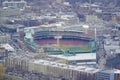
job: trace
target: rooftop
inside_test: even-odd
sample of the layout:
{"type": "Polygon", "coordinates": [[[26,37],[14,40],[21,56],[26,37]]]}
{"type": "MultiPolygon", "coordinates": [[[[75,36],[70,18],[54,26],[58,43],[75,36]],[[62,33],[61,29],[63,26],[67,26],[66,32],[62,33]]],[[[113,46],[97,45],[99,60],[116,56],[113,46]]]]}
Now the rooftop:
{"type": "Polygon", "coordinates": [[[77,54],[73,56],[69,56],[59,55],[49,55],[49,56],[63,59],[69,60],[73,61],[71,60],[96,60],[96,53],[79,53],[81,54],[77,54]]]}
{"type": "Polygon", "coordinates": [[[6,50],[10,51],[14,51],[14,48],[8,44],[2,44],[1,46],[5,48],[6,50]]]}

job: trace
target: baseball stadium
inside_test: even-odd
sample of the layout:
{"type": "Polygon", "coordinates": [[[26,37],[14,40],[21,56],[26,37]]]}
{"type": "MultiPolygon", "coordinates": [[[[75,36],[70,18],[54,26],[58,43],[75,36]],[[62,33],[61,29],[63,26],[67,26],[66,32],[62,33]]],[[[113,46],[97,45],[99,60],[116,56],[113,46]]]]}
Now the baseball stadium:
{"type": "Polygon", "coordinates": [[[54,54],[68,54],[70,55],[82,53],[86,53],[95,52],[97,48],[96,49],[96,44],[93,34],[94,36],[94,34],[88,31],[88,33],[84,32],[86,31],[82,29],[78,30],[80,29],[70,29],[69,27],[69,30],[58,29],[46,28],[39,28],[41,29],[34,30],[34,33],[31,29],[29,30],[27,31],[29,32],[25,32],[25,36],[26,35],[24,40],[32,49],[37,50],[39,49],[39,51],[41,50],[45,52],[45,53],[54,54]],[[28,40],[31,38],[33,39],[32,41],[28,40]],[[32,37],[31,36],[32,34],[32,37]]]}

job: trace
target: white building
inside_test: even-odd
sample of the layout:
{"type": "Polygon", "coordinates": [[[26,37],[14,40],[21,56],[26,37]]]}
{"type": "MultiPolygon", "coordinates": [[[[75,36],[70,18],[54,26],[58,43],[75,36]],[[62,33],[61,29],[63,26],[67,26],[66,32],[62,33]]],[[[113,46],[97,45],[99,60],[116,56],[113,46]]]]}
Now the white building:
{"type": "Polygon", "coordinates": [[[0,46],[4,48],[8,51],[14,51],[14,48],[8,44],[3,44],[0,46]]]}
{"type": "Polygon", "coordinates": [[[3,8],[14,8],[25,9],[26,5],[27,7],[27,2],[23,0],[19,1],[4,1],[2,4],[3,8]]]}
{"type": "Polygon", "coordinates": [[[54,57],[58,58],[62,60],[65,60],[70,63],[73,62],[75,62],[79,65],[96,65],[96,53],[82,53],[78,54],[71,56],[57,55],[49,55],[50,57],[54,57]]]}

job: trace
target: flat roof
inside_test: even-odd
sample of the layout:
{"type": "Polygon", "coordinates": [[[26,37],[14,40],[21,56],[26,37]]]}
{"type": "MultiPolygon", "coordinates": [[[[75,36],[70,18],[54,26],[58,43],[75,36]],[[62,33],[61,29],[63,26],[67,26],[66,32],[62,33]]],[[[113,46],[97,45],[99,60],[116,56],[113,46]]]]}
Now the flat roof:
{"type": "Polygon", "coordinates": [[[82,53],[78,54],[71,56],[58,55],[49,55],[50,57],[54,57],[68,60],[96,60],[96,53],[82,53]]]}
{"type": "Polygon", "coordinates": [[[120,74],[120,70],[116,69],[113,69],[109,70],[111,69],[108,69],[104,70],[99,71],[105,73],[110,74],[116,73],[120,74]]]}

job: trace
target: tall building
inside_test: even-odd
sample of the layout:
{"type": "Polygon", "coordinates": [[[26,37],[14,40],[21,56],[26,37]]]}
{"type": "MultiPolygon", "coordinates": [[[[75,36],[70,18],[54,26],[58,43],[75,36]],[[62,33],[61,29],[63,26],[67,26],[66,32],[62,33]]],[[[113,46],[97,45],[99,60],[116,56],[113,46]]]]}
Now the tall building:
{"type": "Polygon", "coordinates": [[[2,0],[0,0],[0,6],[2,6],[2,0]]]}
{"type": "Polygon", "coordinates": [[[3,7],[7,7],[10,8],[10,7],[14,8],[25,9],[26,5],[27,7],[27,2],[23,0],[19,1],[4,1],[2,4],[3,7]]]}
{"type": "Polygon", "coordinates": [[[62,0],[56,0],[56,2],[61,3],[64,1],[62,0]]]}

